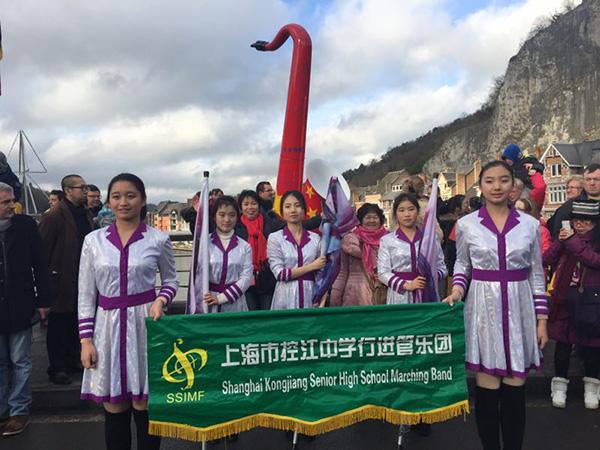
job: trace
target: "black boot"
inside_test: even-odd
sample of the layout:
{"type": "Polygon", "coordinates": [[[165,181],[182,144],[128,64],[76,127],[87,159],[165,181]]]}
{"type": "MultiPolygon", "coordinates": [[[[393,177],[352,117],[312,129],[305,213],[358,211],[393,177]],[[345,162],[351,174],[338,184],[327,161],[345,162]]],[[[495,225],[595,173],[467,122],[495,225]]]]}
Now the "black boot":
{"type": "Polygon", "coordinates": [[[501,425],[504,450],[521,450],[523,443],[526,419],[525,392],[525,385],[517,387],[503,384],[501,388],[501,425]]]}
{"type": "Polygon", "coordinates": [[[139,450],[159,450],[161,442],[161,436],[148,435],[149,421],[148,410],[141,411],[133,409],[134,420],[136,424],[137,448],[139,450]]]}
{"type": "Polygon", "coordinates": [[[131,409],[120,413],[111,413],[105,410],[105,438],[107,450],[131,450],[131,429],[130,425],[131,419],[131,409]]]}
{"type": "Polygon", "coordinates": [[[500,450],[500,414],[499,409],[500,399],[500,389],[495,390],[483,388],[478,386],[476,387],[475,408],[475,414],[478,431],[479,436],[484,450],[500,450]]]}

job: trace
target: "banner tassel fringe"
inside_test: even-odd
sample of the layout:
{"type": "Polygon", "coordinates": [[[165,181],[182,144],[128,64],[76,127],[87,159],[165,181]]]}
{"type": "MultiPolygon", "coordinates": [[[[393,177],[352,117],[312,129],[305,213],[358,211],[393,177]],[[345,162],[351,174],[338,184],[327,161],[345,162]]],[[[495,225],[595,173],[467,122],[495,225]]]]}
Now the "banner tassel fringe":
{"type": "Polygon", "coordinates": [[[414,413],[389,409],[384,407],[369,405],[334,416],[314,422],[307,422],[289,417],[266,414],[259,414],[205,428],[200,428],[187,425],[165,422],[150,421],[148,433],[165,437],[198,442],[222,438],[258,427],[270,428],[295,431],[307,435],[317,435],[353,425],[359,422],[370,419],[381,420],[397,425],[413,425],[423,422],[429,424],[448,420],[462,415],[466,419],[466,414],[470,413],[468,401],[466,400],[458,403],[430,411],[414,413]]]}

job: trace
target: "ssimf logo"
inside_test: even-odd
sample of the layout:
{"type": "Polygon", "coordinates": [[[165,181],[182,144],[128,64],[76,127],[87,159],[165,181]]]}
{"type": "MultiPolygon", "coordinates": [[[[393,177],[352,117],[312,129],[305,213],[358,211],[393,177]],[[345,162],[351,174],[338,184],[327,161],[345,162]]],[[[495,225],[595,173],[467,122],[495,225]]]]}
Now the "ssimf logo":
{"type": "Polygon", "coordinates": [[[162,371],[164,379],[170,383],[187,383],[180,389],[185,392],[167,394],[167,403],[179,403],[196,401],[200,401],[204,394],[204,391],[189,392],[195,383],[195,374],[201,370],[206,365],[208,358],[207,351],[197,348],[184,352],[177,346],[183,344],[183,339],[179,338],[173,345],[174,351],[164,363],[162,371]]]}

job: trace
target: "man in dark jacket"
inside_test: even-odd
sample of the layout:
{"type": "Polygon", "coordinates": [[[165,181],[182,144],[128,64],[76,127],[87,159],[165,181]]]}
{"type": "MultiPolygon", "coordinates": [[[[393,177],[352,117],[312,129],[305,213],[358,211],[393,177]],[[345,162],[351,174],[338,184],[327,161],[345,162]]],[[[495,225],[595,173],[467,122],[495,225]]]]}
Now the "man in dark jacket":
{"type": "Polygon", "coordinates": [[[85,205],[88,189],[86,182],[79,175],[67,175],[61,183],[65,198],[58,205],[43,216],[40,225],[40,233],[48,256],[50,281],[51,310],[49,316],[46,341],[50,365],[48,372],[51,381],[57,384],[70,384],[74,373],[79,370],[79,346],[77,312],[78,279],[80,255],[85,236],[93,229],[91,216],[85,205]]]}
{"type": "Polygon", "coordinates": [[[264,216],[268,216],[274,219],[279,219],[278,215],[273,209],[274,203],[274,199],[275,191],[269,181],[262,181],[257,184],[256,189],[256,193],[258,194],[259,198],[260,211],[264,216]]]}
{"type": "Polygon", "coordinates": [[[0,152],[0,182],[7,184],[13,188],[16,203],[19,202],[21,197],[22,187],[20,182],[17,176],[15,175],[7,161],[6,155],[2,152],[0,152]]]}
{"type": "Polygon", "coordinates": [[[595,200],[600,202],[600,164],[594,163],[587,166],[584,171],[583,178],[583,192],[577,197],[566,202],[560,207],[558,208],[553,216],[552,240],[555,240],[558,236],[562,227],[562,222],[570,220],[573,202],[584,200],[595,200]]]}
{"type": "Polygon", "coordinates": [[[47,261],[36,222],[29,216],[14,214],[15,199],[12,187],[0,181],[0,423],[6,423],[3,432],[4,437],[21,433],[27,425],[31,400],[30,376],[32,371],[31,348],[31,326],[37,308],[42,318],[46,313],[49,300],[47,261]],[[12,366],[12,382],[9,390],[9,370],[12,366]]]}
{"type": "Polygon", "coordinates": [[[96,185],[90,184],[88,187],[87,197],[86,201],[88,209],[91,214],[93,219],[97,217],[99,212],[102,208],[103,204],[101,198],[101,193],[99,189],[96,185]]]}

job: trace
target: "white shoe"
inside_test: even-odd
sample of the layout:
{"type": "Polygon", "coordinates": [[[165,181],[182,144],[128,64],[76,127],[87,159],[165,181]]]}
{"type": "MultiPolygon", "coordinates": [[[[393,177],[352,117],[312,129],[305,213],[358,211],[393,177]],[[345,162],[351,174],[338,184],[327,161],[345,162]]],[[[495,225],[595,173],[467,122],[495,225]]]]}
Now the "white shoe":
{"type": "Polygon", "coordinates": [[[551,390],[552,406],[559,408],[566,408],[567,391],[569,380],[559,377],[554,377],[551,381],[551,390]]]}
{"type": "Polygon", "coordinates": [[[597,378],[583,377],[584,385],[584,404],[587,409],[598,409],[599,405],[600,385],[600,380],[596,379],[597,378]]]}

